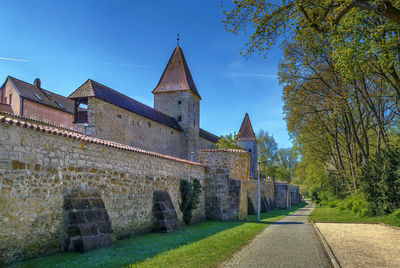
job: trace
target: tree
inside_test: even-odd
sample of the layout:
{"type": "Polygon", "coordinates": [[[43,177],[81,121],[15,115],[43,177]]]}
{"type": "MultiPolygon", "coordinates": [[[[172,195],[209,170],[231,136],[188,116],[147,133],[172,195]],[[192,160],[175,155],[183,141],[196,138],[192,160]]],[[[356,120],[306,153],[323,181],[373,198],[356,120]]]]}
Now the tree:
{"type": "Polygon", "coordinates": [[[227,30],[236,34],[243,30],[251,33],[249,41],[245,45],[243,55],[250,55],[254,53],[265,56],[272,47],[278,43],[282,43],[284,50],[292,41],[302,42],[317,54],[326,43],[332,44],[333,67],[339,71],[345,80],[351,80],[355,78],[360,78],[360,74],[375,75],[379,76],[396,95],[397,101],[400,101],[400,63],[399,59],[400,43],[400,1],[354,0],[312,0],[308,1],[300,0],[291,0],[278,2],[265,0],[252,1],[248,0],[236,0],[231,10],[224,12],[225,16],[224,24],[227,30]],[[315,43],[316,37],[320,41],[315,43]]]}
{"type": "Polygon", "coordinates": [[[265,164],[260,165],[260,172],[262,176],[266,177],[270,175],[276,176],[276,155],[278,148],[278,146],[273,137],[268,132],[261,129],[258,133],[256,138],[258,143],[258,160],[266,162],[265,164]]]}
{"type": "MultiPolygon", "coordinates": [[[[383,152],[390,151],[398,139],[398,123],[400,112],[400,1],[354,0],[314,0],[262,1],[239,0],[234,2],[233,9],[225,13],[225,25],[227,30],[237,34],[242,30],[251,31],[251,36],[245,46],[244,55],[256,54],[265,55],[275,44],[280,43],[284,52],[284,56],[279,67],[279,81],[283,88],[284,113],[289,133],[296,143],[301,159],[295,170],[296,180],[301,181],[308,185],[309,192],[328,191],[339,196],[351,193],[357,193],[359,189],[374,189],[374,179],[360,179],[361,167],[371,165],[371,160],[383,152]]],[[[388,163],[392,163],[393,154],[388,157],[388,163]]]]}
{"type": "MultiPolygon", "coordinates": [[[[391,24],[400,25],[400,4],[398,1],[356,0],[310,0],[306,1],[302,0],[273,1],[269,0],[236,0],[232,9],[228,11],[224,11],[225,18],[223,21],[227,30],[237,35],[241,30],[247,30],[251,29],[252,33],[250,37],[250,41],[246,44],[247,50],[245,54],[256,52],[262,54],[276,44],[279,40],[283,40],[284,35],[290,35],[293,31],[301,29],[311,29],[318,33],[325,34],[332,34],[347,20],[351,20],[357,17],[364,17],[368,20],[384,20],[391,24]]],[[[357,27],[353,23],[351,31],[356,34],[357,27]]]]}
{"type": "Polygon", "coordinates": [[[298,161],[296,152],[291,148],[281,148],[277,150],[276,157],[277,167],[278,165],[277,172],[277,177],[281,179],[279,180],[290,182],[292,181],[293,171],[298,161]]]}
{"type": "Polygon", "coordinates": [[[216,145],[218,149],[243,149],[243,148],[237,145],[237,138],[240,136],[234,132],[233,134],[231,133],[227,135],[221,135],[216,145]]]}

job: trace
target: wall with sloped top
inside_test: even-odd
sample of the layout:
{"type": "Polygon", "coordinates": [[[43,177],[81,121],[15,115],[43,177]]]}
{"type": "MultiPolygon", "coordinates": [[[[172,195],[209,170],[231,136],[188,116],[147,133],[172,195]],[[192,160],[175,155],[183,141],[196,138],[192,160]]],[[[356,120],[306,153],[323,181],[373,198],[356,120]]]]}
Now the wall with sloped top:
{"type": "MultiPolygon", "coordinates": [[[[41,126],[15,120],[14,123],[0,115],[0,256],[0,262],[8,262],[59,251],[64,227],[64,203],[66,190],[78,187],[93,189],[99,192],[107,210],[114,234],[116,238],[150,231],[152,226],[152,203],[154,190],[168,191],[181,224],[183,217],[178,205],[180,180],[191,180],[197,177],[203,185],[205,176],[205,167],[199,164],[160,155],[106,141],[102,141],[64,130],[41,126]]],[[[205,220],[204,195],[202,193],[198,207],[194,213],[193,222],[205,220]]]]}

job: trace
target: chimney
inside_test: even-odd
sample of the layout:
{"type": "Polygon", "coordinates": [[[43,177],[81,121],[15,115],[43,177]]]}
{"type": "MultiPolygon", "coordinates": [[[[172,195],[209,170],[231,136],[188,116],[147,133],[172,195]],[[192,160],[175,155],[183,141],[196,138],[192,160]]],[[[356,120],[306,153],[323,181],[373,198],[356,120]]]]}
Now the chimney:
{"type": "Polygon", "coordinates": [[[34,81],[34,86],[38,88],[41,88],[41,80],[38,78],[37,77],[34,81]]]}

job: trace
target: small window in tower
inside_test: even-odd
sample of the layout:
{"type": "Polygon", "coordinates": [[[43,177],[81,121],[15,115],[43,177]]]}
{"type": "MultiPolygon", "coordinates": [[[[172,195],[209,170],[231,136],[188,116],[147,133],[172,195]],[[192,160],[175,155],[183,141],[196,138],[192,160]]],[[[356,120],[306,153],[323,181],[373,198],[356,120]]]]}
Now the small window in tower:
{"type": "Polygon", "coordinates": [[[5,97],[5,102],[3,103],[7,104],[7,97],[5,97]]]}
{"type": "Polygon", "coordinates": [[[117,119],[121,119],[122,117],[122,115],[121,114],[117,114],[117,119]]]}
{"type": "Polygon", "coordinates": [[[10,94],[9,97],[9,103],[11,106],[12,102],[12,94],[10,94]]]}
{"type": "Polygon", "coordinates": [[[182,116],[180,114],[177,118],[178,121],[182,121],[182,116]]]}
{"type": "Polygon", "coordinates": [[[148,122],[148,126],[150,129],[151,125],[151,122],[149,120],[148,122]]]}
{"type": "Polygon", "coordinates": [[[181,100],[179,100],[178,103],[179,106],[181,104],[181,100]]]}
{"type": "Polygon", "coordinates": [[[250,154],[252,151],[250,148],[249,150],[250,154]]]}

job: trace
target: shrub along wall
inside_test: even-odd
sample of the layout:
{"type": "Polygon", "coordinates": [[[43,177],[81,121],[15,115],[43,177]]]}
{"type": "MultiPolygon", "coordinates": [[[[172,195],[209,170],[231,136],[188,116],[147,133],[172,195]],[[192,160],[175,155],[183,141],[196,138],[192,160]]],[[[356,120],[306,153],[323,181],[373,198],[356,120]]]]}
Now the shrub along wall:
{"type": "MultiPolygon", "coordinates": [[[[59,129],[28,124],[23,121],[8,119],[0,115],[0,253],[0,262],[8,262],[47,253],[59,251],[64,231],[64,203],[66,190],[81,187],[95,190],[100,194],[111,222],[113,232],[117,238],[138,233],[150,231],[152,226],[152,213],[153,191],[159,190],[168,192],[179,219],[182,224],[182,215],[178,204],[180,180],[191,180],[197,177],[203,185],[206,170],[202,165],[136,149],[114,143],[91,138],[59,129]]],[[[205,220],[204,203],[204,193],[200,197],[200,203],[194,213],[192,222],[205,220]]]]}

